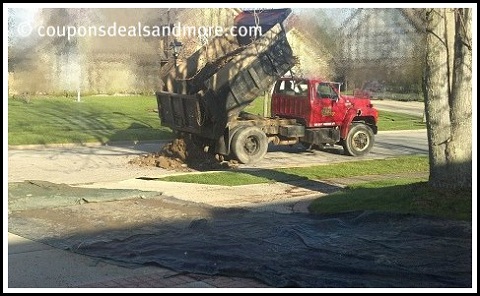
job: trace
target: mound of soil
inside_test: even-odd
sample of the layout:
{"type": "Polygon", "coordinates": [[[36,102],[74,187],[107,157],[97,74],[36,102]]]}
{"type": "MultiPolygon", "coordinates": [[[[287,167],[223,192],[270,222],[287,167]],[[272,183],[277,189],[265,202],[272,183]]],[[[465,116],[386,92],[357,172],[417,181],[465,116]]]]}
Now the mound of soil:
{"type": "Polygon", "coordinates": [[[201,146],[196,145],[190,138],[177,138],[166,144],[159,152],[156,152],[140,156],[129,161],[130,164],[142,166],[154,166],[170,170],[178,170],[183,171],[200,170],[223,169],[232,167],[236,164],[234,161],[226,162],[220,157],[204,151],[201,146]]]}

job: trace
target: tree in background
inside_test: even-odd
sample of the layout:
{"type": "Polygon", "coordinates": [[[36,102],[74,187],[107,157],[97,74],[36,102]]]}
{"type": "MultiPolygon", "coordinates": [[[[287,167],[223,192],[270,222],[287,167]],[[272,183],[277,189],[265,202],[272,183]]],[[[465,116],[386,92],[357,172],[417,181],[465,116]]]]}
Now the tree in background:
{"type": "Polygon", "coordinates": [[[430,163],[430,174],[429,181],[430,185],[436,188],[450,188],[455,189],[472,187],[472,10],[468,8],[449,9],[445,8],[426,9],[426,60],[423,89],[425,100],[430,163]]]}

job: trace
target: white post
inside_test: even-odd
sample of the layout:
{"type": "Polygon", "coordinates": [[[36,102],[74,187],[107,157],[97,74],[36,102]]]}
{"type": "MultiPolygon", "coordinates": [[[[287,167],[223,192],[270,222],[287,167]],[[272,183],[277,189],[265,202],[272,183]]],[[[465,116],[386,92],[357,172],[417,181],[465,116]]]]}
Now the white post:
{"type": "Polygon", "coordinates": [[[80,102],[81,100],[80,92],[80,88],[78,88],[77,91],[77,102],[80,102]]]}
{"type": "Polygon", "coordinates": [[[268,93],[266,90],[264,93],[264,98],[263,113],[263,117],[269,117],[268,112],[268,97],[269,99],[268,93]]]}

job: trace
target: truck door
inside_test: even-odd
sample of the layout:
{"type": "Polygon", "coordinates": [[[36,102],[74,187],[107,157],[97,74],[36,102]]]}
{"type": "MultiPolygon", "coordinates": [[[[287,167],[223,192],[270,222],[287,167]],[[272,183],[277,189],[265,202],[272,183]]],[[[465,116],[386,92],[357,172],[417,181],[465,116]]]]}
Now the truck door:
{"type": "Polygon", "coordinates": [[[342,106],[344,105],[343,99],[332,86],[329,82],[318,82],[314,87],[315,92],[314,96],[314,100],[312,103],[312,107],[314,122],[314,126],[336,126],[340,125],[342,121],[345,114],[344,114],[342,106]]]}

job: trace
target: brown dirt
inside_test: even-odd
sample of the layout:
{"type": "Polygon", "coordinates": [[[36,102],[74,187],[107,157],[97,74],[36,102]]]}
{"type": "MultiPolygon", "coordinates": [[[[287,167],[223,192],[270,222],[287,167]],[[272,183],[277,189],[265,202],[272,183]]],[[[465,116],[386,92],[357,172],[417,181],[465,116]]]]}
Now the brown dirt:
{"type": "Polygon", "coordinates": [[[166,144],[159,152],[156,152],[140,156],[129,161],[130,164],[142,166],[154,166],[170,170],[184,171],[222,169],[229,168],[238,164],[234,161],[223,161],[223,158],[204,151],[201,147],[197,145],[189,138],[177,138],[166,144]]]}
{"type": "Polygon", "coordinates": [[[157,224],[172,223],[171,220],[180,225],[188,223],[193,219],[207,218],[213,215],[214,211],[211,207],[180,201],[173,199],[163,198],[165,199],[134,199],[111,202],[89,203],[78,205],[38,209],[31,209],[20,211],[14,211],[9,215],[13,228],[14,221],[20,221],[24,220],[35,222],[31,224],[32,228],[37,227],[45,230],[49,229],[53,232],[51,236],[61,236],[66,237],[76,234],[82,234],[105,232],[116,230],[131,230],[138,229],[150,224],[157,224]],[[128,215],[125,213],[128,208],[128,215]]]}

